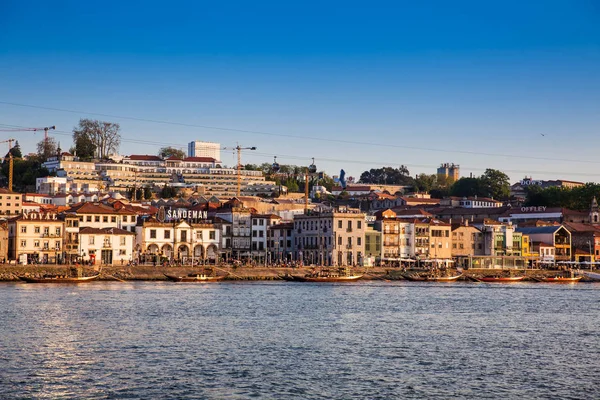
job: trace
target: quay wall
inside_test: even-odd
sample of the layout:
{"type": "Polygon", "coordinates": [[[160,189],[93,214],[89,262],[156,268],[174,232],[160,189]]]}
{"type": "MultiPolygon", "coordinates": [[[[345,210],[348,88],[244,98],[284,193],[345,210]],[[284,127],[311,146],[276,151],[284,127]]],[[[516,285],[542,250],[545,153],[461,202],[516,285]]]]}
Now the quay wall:
{"type": "MultiPolygon", "coordinates": [[[[138,265],[136,266],[106,265],[101,268],[100,280],[128,280],[161,281],[166,280],[164,274],[183,276],[192,273],[201,273],[202,269],[197,267],[185,266],[172,267],[166,266],[138,265]]],[[[217,275],[227,275],[227,280],[278,280],[280,276],[285,274],[298,275],[304,275],[312,271],[310,267],[282,268],[260,266],[254,267],[242,267],[220,266],[213,267],[217,275]]],[[[49,274],[66,275],[72,266],[47,264],[48,265],[22,265],[0,264],[0,282],[19,281],[18,276],[35,276],[39,277],[49,274]]],[[[400,268],[381,267],[355,268],[354,272],[364,274],[363,279],[386,280],[402,279],[403,272],[400,268]]],[[[556,270],[544,270],[534,269],[520,270],[510,269],[514,273],[522,273],[528,276],[556,275],[556,270]]],[[[464,272],[465,275],[478,276],[488,276],[497,274],[502,270],[496,269],[469,269],[464,272]]],[[[83,267],[84,275],[91,275],[94,271],[89,267],[83,267]]]]}

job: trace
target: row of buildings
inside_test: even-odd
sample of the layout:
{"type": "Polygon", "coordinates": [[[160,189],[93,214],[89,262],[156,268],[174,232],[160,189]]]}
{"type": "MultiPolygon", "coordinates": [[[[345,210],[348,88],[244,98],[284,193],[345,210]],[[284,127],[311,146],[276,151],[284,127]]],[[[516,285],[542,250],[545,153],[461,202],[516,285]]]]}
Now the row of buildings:
{"type": "Polygon", "coordinates": [[[563,261],[593,261],[600,256],[600,222],[597,202],[594,198],[588,213],[524,208],[513,214],[516,218],[503,221],[491,217],[494,208],[448,207],[445,211],[463,215],[443,218],[414,206],[383,210],[370,214],[348,207],[331,207],[315,203],[306,211],[302,202],[241,197],[220,201],[214,197],[138,203],[107,197],[101,201],[87,202],[61,207],[38,204],[6,220],[0,227],[0,259],[23,263],[60,263],[87,262],[97,264],[176,261],[188,264],[242,261],[252,261],[269,264],[290,262],[323,265],[369,265],[380,264],[394,266],[422,264],[471,266],[477,257],[517,258],[530,264],[563,261]],[[470,210],[470,217],[465,217],[464,210],[470,210]]]}

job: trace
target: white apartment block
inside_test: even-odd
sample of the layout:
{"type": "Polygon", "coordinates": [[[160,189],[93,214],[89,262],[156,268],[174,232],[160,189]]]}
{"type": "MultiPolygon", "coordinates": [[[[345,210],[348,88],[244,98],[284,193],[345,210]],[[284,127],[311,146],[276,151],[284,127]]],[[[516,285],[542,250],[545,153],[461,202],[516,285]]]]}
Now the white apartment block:
{"type": "Polygon", "coordinates": [[[208,142],[200,141],[193,141],[188,144],[188,157],[207,157],[212,158],[220,162],[220,153],[221,147],[219,143],[208,142]]]}

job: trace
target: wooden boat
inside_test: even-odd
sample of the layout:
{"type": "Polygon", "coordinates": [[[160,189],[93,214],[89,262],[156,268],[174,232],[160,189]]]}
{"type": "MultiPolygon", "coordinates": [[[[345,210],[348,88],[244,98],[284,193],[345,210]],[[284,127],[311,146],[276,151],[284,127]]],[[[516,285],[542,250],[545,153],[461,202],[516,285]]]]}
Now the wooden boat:
{"type": "Polygon", "coordinates": [[[553,283],[576,283],[581,280],[583,276],[568,277],[560,276],[557,276],[553,277],[534,277],[534,279],[540,282],[553,283]]]}
{"type": "Polygon", "coordinates": [[[335,276],[313,276],[310,275],[306,276],[294,276],[294,281],[303,282],[352,282],[362,278],[363,275],[357,275],[335,276]]]}
{"type": "Polygon", "coordinates": [[[72,277],[61,275],[50,275],[41,277],[17,276],[22,280],[28,283],[83,283],[92,281],[98,278],[100,275],[99,273],[93,276],[79,277],[72,277]]]}
{"type": "Polygon", "coordinates": [[[501,276],[487,276],[483,277],[474,277],[477,281],[481,282],[490,283],[508,283],[519,282],[526,278],[524,277],[526,276],[515,276],[511,277],[501,276]]]}
{"type": "Polygon", "coordinates": [[[285,274],[279,274],[278,277],[283,280],[288,281],[296,281],[296,277],[293,275],[287,274],[287,273],[285,274]]]}
{"type": "Polygon", "coordinates": [[[600,273],[588,271],[580,271],[580,273],[584,275],[587,278],[595,281],[600,280],[600,273]]]}
{"type": "Polygon", "coordinates": [[[452,276],[431,275],[409,274],[404,274],[403,277],[410,281],[421,281],[444,282],[453,282],[457,281],[462,276],[462,272],[461,274],[452,276]]]}
{"type": "Polygon", "coordinates": [[[225,278],[225,275],[217,276],[212,276],[201,274],[190,274],[186,276],[180,276],[168,274],[164,273],[163,275],[169,280],[175,282],[217,282],[225,278]]]}
{"type": "Polygon", "coordinates": [[[293,275],[293,281],[302,282],[352,282],[362,278],[363,274],[352,274],[348,268],[344,267],[340,267],[335,269],[324,268],[320,270],[315,270],[312,272],[303,276],[293,275]]]}

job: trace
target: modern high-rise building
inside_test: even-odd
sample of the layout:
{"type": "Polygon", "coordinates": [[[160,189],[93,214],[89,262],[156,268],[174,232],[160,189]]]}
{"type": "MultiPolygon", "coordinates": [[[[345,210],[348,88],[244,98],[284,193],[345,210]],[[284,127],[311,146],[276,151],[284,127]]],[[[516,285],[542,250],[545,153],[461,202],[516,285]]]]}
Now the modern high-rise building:
{"type": "Polygon", "coordinates": [[[218,162],[220,162],[220,150],[221,148],[220,143],[207,142],[201,141],[193,141],[188,144],[188,157],[207,157],[215,159],[218,162]]]}

